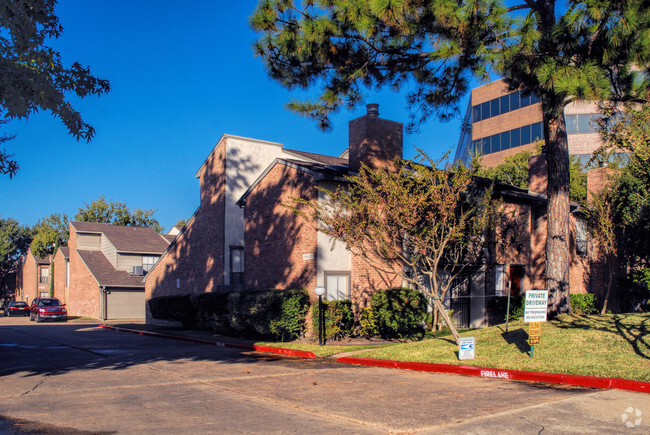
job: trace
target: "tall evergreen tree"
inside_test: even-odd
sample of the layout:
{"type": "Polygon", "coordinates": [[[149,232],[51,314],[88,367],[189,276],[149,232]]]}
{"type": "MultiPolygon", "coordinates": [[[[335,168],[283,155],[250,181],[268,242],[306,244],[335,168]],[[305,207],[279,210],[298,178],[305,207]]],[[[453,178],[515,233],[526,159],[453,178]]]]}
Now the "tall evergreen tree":
{"type": "Polygon", "coordinates": [[[645,0],[569,0],[565,10],[556,9],[556,0],[521,0],[520,4],[506,6],[501,0],[311,0],[298,3],[292,0],[261,0],[251,20],[252,27],[263,34],[255,45],[255,52],[263,58],[270,76],[290,89],[320,87],[320,95],[316,101],[291,101],[289,108],[318,122],[323,129],[330,128],[329,114],[343,107],[352,108],[361,102],[363,88],[390,87],[397,90],[405,83],[414,88],[407,98],[411,111],[411,131],[432,115],[446,120],[459,114],[458,101],[468,92],[472,78],[487,80],[491,70],[502,75],[512,89],[524,89],[536,93],[542,100],[549,179],[548,188],[548,228],[546,272],[551,314],[569,311],[569,157],[563,107],[575,99],[629,99],[638,95],[638,88],[647,85],[650,69],[649,6],[645,0]]]}

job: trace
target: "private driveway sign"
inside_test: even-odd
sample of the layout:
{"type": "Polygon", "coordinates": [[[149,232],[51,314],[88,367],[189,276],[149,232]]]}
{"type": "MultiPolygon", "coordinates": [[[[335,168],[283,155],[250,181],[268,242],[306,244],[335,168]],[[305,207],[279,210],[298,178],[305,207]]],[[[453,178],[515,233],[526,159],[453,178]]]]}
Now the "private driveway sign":
{"type": "Polygon", "coordinates": [[[547,314],[548,292],[547,290],[528,290],[525,294],[525,302],[524,321],[525,323],[536,322],[547,322],[547,314]]]}

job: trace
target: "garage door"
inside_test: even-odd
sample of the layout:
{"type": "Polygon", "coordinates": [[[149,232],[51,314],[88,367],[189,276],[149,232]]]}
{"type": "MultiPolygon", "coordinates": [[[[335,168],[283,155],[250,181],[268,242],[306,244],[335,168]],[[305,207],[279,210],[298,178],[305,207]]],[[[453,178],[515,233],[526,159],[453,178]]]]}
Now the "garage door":
{"type": "Polygon", "coordinates": [[[106,315],[107,319],[145,319],[145,297],[144,290],[116,290],[112,289],[106,296],[106,315]]]}

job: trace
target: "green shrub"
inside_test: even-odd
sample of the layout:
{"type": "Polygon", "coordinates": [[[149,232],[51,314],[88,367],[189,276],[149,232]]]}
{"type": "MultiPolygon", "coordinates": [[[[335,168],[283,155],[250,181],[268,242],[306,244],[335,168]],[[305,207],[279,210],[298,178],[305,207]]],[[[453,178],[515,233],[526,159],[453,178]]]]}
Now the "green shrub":
{"type": "Polygon", "coordinates": [[[426,322],[427,304],[426,298],[422,292],[416,289],[395,288],[373,293],[371,298],[371,302],[374,324],[380,336],[384,338],[394,338],[405,339],[423,335],[426,322]]]}
{"type": "MultiPolygon", "coordinates": [[[[325,328],[325,340],[331,339],[335,340],[345,338],[352,334],[354,326],[354,317],[353,315],[351,301],[347,300],[339,300],[335,301],[323,301],[323,305],[325,328]]],[[[312,304],[313,323],[314,331],[318,334],[319,317],[318,302],[312,304]]]]}
{"type": "MultiPolygon", "coordinates": [[[[503,322],[507,322],[507,296],[496,296],[488,299],[487,304],[487,308],[489,316],[490,324],[503,322]]],[[[524,316],[525,299],[525,295],[512,295],[510,298],[510,312],[509,321],[516,321],[524,316]]]]}
{"type": "Polygon", "coordinates": [[[181,321],[184,327],[191,327],[195,325],[194,307],[193,306],[190,295],[181,295],[177,296],[155,297],[148,301],[149,309],[153,318],[158,319],[172,321],[181,321]]]}
{"type": "Polygon", "coordinates": [[[599,314],[597,297],[593,294],[570,294],[571,307],[573,314],[582,314],[586,315],[593,314],[599,314]]]}
{"type": "Polygon", "coordinates": [[[368,338],[380,335],[374,318],[374,312],[371,306],[368,306],[363,309],[360,314],[359,321],[359,334],[364,337],[368,338]]]}
{"type": "Polygon", "coordinates": [[[270,329],[275,338],[284,341],[295,339],[299,338],[304,335],[306,315],[308,311],[310,302],[308,294],[306,290],[289,290],[284,293],[284,298],[281,305],[280,315],[271,320],[270,329]]]}

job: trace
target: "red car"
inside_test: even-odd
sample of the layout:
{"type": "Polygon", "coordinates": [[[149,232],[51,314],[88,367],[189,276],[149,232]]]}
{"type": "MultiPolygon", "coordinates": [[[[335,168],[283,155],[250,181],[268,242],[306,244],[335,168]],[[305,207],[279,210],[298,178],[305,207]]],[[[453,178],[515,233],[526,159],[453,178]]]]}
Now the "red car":
{"type": "Polygon", "coordinates": [[[67,321],[67,311],[64,305],[56,298],[35,298],[32,302],[30,308],[30,321],[36,320],[38,322],[45,320],[54,320],[67,321]]]}

